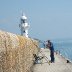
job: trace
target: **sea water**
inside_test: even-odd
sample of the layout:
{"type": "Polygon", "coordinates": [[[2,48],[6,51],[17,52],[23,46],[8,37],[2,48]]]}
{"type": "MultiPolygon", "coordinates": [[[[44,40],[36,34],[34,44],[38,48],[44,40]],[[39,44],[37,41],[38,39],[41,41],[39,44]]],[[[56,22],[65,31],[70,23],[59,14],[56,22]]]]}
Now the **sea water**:
{"type": "Polygon", "coordinates": [[[54,43],[54,47],[55,51],[59,51],[61,53],[59,54],[63,54],[61,55],[68,59],[72,61],[72,43],[62,42],[64,43],[54,43]]]}
{"type": "MultiPolygon", "coordinates": [[[[53,42],[53,43],[55,51],[59,51],[60,54],[66,58],[72,61],[72,41],[56,41],[58,42],[54,41],[53,42]]],[[[40,43],[40,48],[44,48],[44,43],[40,43]]]]}

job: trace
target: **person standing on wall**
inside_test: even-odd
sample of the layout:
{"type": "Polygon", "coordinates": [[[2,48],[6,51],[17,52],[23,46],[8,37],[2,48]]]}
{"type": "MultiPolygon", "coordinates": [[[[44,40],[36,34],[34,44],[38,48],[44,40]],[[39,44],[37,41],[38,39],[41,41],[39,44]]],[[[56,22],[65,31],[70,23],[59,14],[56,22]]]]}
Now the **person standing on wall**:
{"type": "Polygon", "coordinates": [[[50,40],[46,41],[48,42],[47,46],[50,50],[50,52],[51,62],[52,64],[55,60],[54,55],[54,48],[53,44],[50,40]]]}

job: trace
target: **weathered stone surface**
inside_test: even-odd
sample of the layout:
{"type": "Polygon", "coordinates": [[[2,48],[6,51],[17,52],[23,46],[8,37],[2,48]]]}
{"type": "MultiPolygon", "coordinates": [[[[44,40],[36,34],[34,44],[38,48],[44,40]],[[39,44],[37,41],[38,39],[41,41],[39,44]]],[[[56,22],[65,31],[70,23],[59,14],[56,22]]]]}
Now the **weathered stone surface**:
{"type": "Polygon", "coordinates": [[[30,72],[30,69],[33,63],[33,53],[37,53],[38,51],[38,45],[37,41],[33,40],[32,40],[29,38],[28,38],[21,36],[17,35],[7,32],[1,31],[0,29],[0,72],[30,72]]]}

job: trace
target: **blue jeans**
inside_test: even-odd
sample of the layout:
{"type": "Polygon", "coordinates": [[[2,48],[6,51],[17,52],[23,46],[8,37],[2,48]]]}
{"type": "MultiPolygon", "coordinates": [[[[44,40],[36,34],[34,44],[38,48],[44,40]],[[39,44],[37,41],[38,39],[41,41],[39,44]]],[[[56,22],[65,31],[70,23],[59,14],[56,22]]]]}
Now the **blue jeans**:
{"type": "Polygon", "coordinates": [[[54,51],[52,49],[50,52],[51,62],[54,62],[55,58],[54,57],[54,51]]]}

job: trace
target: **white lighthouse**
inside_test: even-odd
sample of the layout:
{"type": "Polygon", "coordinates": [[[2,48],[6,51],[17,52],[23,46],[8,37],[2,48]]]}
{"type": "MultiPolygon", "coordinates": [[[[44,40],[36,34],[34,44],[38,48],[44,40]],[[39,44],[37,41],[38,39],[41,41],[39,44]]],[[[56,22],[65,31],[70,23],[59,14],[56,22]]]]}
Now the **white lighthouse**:
{"type": "Polygon", "coordinates": [[[19,25],[19,26],[21,30],[21,35],[24,36],[28,37],[28,30],[30,26],[27,22],[27,18],[23,13],[20,20],[21,21],[19,25]]]}

